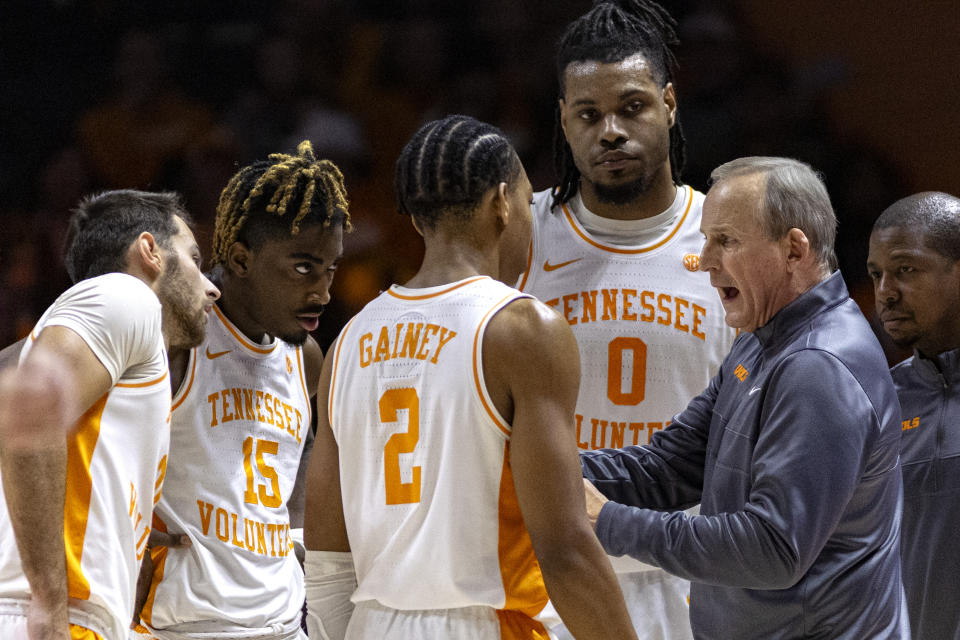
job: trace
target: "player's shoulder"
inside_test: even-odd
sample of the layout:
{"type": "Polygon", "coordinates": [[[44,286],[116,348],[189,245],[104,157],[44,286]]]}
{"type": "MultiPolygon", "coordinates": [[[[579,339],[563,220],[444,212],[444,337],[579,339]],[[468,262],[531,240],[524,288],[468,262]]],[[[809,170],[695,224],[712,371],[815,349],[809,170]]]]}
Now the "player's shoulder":
{"type": "Polygon", "coordinates": [[[567,334],[572,338],[572,333],[567,322],[552,308],[533,297],[517,293],[518,297],[506,304],[490,321],[485,340],[500,342],[510,345],[542,344],[548,347],[566,338],[567,334]]]}
{"type": "Polygon", "coordinates": [[[73,329],[99,327],[108,333],[118,336],[130,331],[145,335],[160,331],[160,317],[161,303],[152,289],[140,279],[125,273],[110,273],[83,280],[75,284],[57,298],[38,323],[38,327],[51,323],[68,325],[73,329]]]}
{"type": "Polygon", "coordinates": [[[522,386],[537,384],[549,377],[554,378],[569,375],[573,380],[579,377],[579,353],[575,337],[567,322],[551,308],[534,298],[524,297],[514,300],[501,309],[490,321],[483,339],[484,370],[488,375],[487,380],[498,379],[522,386]]]}
{"type": "Polygon", "coordinates": [[[152,308],[159,308],[160,302],[153,290],[144,282],[135,276],[120,272],[113,272],[79,281],[69,288],[58,298],[57,303],[81,303],[95,301],[100,305],[119,304],[130,310],[134,305],[145,305],[152,308]]]}

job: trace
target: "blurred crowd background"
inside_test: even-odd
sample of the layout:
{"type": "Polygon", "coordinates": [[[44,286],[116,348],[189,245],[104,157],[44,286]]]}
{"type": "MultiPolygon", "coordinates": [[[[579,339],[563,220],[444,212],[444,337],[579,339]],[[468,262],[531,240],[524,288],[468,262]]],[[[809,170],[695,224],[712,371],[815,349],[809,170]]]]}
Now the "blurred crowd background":
{"type": "MultiPolygon", "coordinates": [[[[515,143],[536,190],[554,185],[552,146],[557,89],[553,50],[564,25],[589,7],[589,0],[308,0],[236,1],[6,0],[0,18],[0,347],[26,334],[45,307],[70,284],[62,266],[63,241],[70,210],[82,195],[109,187],[180,191],[198,224],[198,239],[207,256],[219,192],[238,167],[274,152],[293,152],[298,141],[309,138],[318,154],[336,161],[344,171],[356,231],[345,239],[345,257],[333,288],[334,298],[316,336],[324,347],[353,313],[385,287],[412,276],[421,256],[420,244],[408,220],[396,214],[392,191],[393,165],[405,141],[423,122],[450,113],[465,113],[501,126],[515,143]]],[[[960,6],[953,0],[911,2],[840,0],[664,0],[678,22],[680,66],[677,83],[680,119],[687,137],[686,182],[705,191],[710,169],[740,155],[785,155],[805,160],[823,173],[840,220],[838,250],[844,275],[865,312],[872,313],[872,295],[864,266],[870,226],[881,210],[898,198],[923,189],[960,193],[960,129],[956,121],[960,95],[960,6]]]]}

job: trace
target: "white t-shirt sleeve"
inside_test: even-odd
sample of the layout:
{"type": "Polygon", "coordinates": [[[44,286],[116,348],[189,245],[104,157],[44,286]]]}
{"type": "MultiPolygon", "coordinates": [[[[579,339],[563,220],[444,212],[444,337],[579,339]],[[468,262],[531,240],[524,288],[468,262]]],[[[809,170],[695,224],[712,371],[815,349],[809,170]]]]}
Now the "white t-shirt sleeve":
{"type": "Polygon", "coordinates": [[[158,340],[162,340],[161,327],[161,305],[153,291],[142,281],[135,277],[121,273],[112,273],[79,282],[59,297],[41,322],[44,327],[57,325],[69,328],[81,337],[108,371],[114,384],[118,382],[124,372],[133,367],[148,362],[155,356],[158,340]]]}

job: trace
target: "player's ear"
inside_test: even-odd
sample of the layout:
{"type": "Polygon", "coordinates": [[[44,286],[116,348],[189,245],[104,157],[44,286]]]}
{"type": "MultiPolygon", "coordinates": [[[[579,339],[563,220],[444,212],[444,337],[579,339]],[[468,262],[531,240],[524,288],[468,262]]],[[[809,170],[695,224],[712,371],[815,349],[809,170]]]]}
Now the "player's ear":
{"type": "Polygon", "coordinates": [[[508,197],[509,185],[505,182],[500,182],[497,186],[498,212],[500,220],[502,224],[502,228],[505,228],[509,222],[512,213],[510,210],[510,201],[508,197]]]}
{"type": "Polygon", "coordinates": [[[507,196],[508,190],[508,186],[506,182],[501,182],[486,191],[480,203],[480,209],[484,214],[483,218],[486,219],[488,214],[492,220],[498,235],[505,229],[510,216],[509,200],[507,196]]]}
{"type": "Polygon", "coordinates": [[[227,250],[226,263],[225,265],[228,270],[240,277],[246,277],[251,265],[250,264],[253,258],[252,250],[244,243],[239,241],[234,241],[227,250]]]}
{"type": "Polygon", "coordinates": [[[566,129],[567,109],[565,101],[562,97],[558,99],[558,116],[560,123],[561,128],[565,137],[567,134],[566,129]]]}
{"type": "Polygon", "coordinates": [[[420,226],[413,215],[411,214],[410,216],[411,222],[414,228],[421,237],[423,237],[423,232],[420,226]]]}
{"type": "Polygon", "coordinates": [[[674,88],[672,82],[668,82],[663,89],[663,99],[664,105],[667,111],[667,115],[669,127],[673,127],[676,121],[677,100],[674,88]]]}
{"type": "Polygon", "coordinates": [[[145,231],[139,235],[128,249],[127,262],[132,267],[138,267],[155,279],[163,269],[164,257],[156,238],[149,232],[145,231]]]}

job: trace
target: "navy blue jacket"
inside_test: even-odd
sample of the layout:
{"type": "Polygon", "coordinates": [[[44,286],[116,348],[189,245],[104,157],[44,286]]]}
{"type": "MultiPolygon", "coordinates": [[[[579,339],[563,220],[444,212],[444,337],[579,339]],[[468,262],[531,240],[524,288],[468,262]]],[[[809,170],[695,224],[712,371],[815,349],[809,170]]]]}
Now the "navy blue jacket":
{"type": "Polygon", "coordinates": [[[915,640],[960,640],[960,348],[943,353],[931,360],[915,356],[891,369],[902,408],[901,462],[904,486],[904,505],[901,549],[904,585],[906,590],[911,629],[915,640]]]}
{"type": "Polygon", "coordinates": [[[780,310],[764,328],[740,335],[709,387],[646,446],[581,453],[583,471],[610,500],[601,510],[596,534],[610,555],[627,554],[692,581],[689,613],[696,638],[734,639],[813,638],[901,638],[905,624],[899,556],[902,489],[899,463],[900,408],[881,347],[847,290],[838,271],[780,310]],[[700,516],[676,511],[700,501],[700,516]]]}

